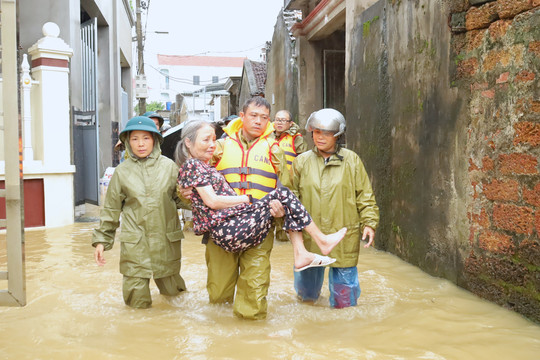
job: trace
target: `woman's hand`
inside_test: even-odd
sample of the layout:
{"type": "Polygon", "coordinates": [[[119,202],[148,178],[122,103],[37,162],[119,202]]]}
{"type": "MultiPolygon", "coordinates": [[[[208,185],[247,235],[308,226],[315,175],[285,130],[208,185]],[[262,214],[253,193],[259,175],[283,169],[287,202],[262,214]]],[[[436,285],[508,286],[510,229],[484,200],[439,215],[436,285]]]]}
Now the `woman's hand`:
{"type": "Polygon", "coordinates": [[[106,261],[104,257],[104,245],[102,244],[97,244],[95,248],[94,257],[96,262],[98,266],[104,266],[106,263],[106,261]]]}
{"type": "Polygon", "coordinates": [[[186,188],[179,186],[177,186],[177,190],[180,195],[184,198],[186,199],[190,199],[192,195],[193,191],[193,188],[191,187],[186,188]]]}
{"type": "Polygon", "coordinates": [[[367,248],[372,245],[374,241],[375,231],[374,229],[368,226],[365,226],[363,233],[362,240],[366,240],[366,238],[369,238],[368,243],[364,245],[364,248],[367,248]]]}
{"type": "Polygon", "coordinates": [[[280,201],[278,200],[272,200],[269,202],[270,208],[270,212],[272,216],[272,217],[277,218],[283,217],[285,215],[285,211],[280,201]]]}

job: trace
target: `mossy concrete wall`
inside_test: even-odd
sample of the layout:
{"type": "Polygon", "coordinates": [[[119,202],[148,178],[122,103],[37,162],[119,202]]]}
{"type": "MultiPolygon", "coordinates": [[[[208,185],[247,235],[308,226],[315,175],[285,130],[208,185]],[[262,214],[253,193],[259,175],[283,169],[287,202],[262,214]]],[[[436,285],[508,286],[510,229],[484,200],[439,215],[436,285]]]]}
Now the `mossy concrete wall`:
{"type": "Polygon", "coordinates": [[[346,115],[348,123],[347,145],[360,154],[370,174],[381,211],[381,223],[377,235],[377,247],[394,253],[431,274],[444,277],[478,294],[540,322],[540,246],[538,236],[540,228],[540,178],[538,160],[540,140],[539,69],[540,11],[536,0],[526,0],[528,5],[502,0],[482,2],[475,8],[469,1],[381,0],[364,11],[357,11],[348,25],[348,50],[346,115]],[[482,6],[489,7],[484,12],[478,11],[482,6]],[[497,25],[489,25],[502,19],[497,25]]]}
{"type": "Polygon", "coordinates": [[[298,101],[296,89],[298,76],[295,58],[295,38],[289,35],[289,30],[282,11],[278,16],[274,30],[271,49],[267,58],[267,77],[265,95],[272,105],[272,119],[279,110],[285,109],[291,112],[294,121],[298,123],[298,101]]]}
{"type": "Polygon", "coordinates": [[[392,252],[432,274],[445,277],[457,282],[463,245],[467,235],[466,198],[466,183],[467,167],[459,161],[467,140],[463,117],[464,105],[456,88],[451,86],[450,42],[451,34],[447,26],[440,26],[447,13],[439,1],[404,1],[394,4],[390,1],[381,0],[355,18],[352,35],[351,62],[348,69],[347,132],[348,147],[356,150],[372,173],[372,179],[381,211],[381,226],[377,235],[378,247],[392,252]]]}

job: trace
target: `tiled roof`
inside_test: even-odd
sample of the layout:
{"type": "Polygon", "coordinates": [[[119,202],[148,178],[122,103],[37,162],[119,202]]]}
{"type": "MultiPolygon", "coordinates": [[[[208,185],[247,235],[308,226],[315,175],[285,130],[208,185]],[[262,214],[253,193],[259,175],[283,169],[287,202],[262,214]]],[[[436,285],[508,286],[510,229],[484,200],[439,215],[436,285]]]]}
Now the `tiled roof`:
{"type": "Polygon", "coordinates": [[[266,93],[265,92],[266,74],[266,63],[262,62],[258,62],[249,60],[250,61],[256,85],[256,89],[252,89],[253,95],[257,95],[266,93]]]}
{"type": "Polygon", "coordinates": [[[158,54],[158,65],[183,66],[193,66],[216,67],[235,67],[242,68],[243,62],[246,58],[242,57],[228,57],[206,56],[177,55],[164,55],[158,54]]]}

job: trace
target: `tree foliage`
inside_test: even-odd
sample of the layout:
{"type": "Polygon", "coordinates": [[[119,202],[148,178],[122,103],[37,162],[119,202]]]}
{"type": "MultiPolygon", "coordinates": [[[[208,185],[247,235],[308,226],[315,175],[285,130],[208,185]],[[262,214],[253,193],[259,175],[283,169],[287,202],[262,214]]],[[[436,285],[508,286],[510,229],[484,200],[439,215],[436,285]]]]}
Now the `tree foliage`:
{"type": "MultiPolygon", "coordinates": [[[[146,104],[146,111],[151,111],[156,112],[159,110],[164,110],[164,105],[162,102],[156,101],[152,101],[146,104]]],[[[139,106],[137,103],[134,110],[135,114],[139,114],[139,106]]]]}

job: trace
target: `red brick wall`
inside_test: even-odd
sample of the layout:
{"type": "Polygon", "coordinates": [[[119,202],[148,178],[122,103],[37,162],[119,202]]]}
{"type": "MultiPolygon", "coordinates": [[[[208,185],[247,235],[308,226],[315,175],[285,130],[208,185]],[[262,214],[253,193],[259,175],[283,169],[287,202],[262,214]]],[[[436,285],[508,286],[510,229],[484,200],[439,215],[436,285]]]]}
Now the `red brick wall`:
{"type": "Polygon", "coordinates": [[[540,0],[497,0],[474,6],[459,14],[454,14],[452,19],[465,18],[464,26],[457,21],[453,22],[456,61],[456,80],[459,89],[470,91],[469,107],[468,138],[466,150],[470,185],[468,211],[470,223],[468,256],[464,261],[465,286],[477,294],[521,313],[535,320],[540,321],[540,140],[540,0]]]}

